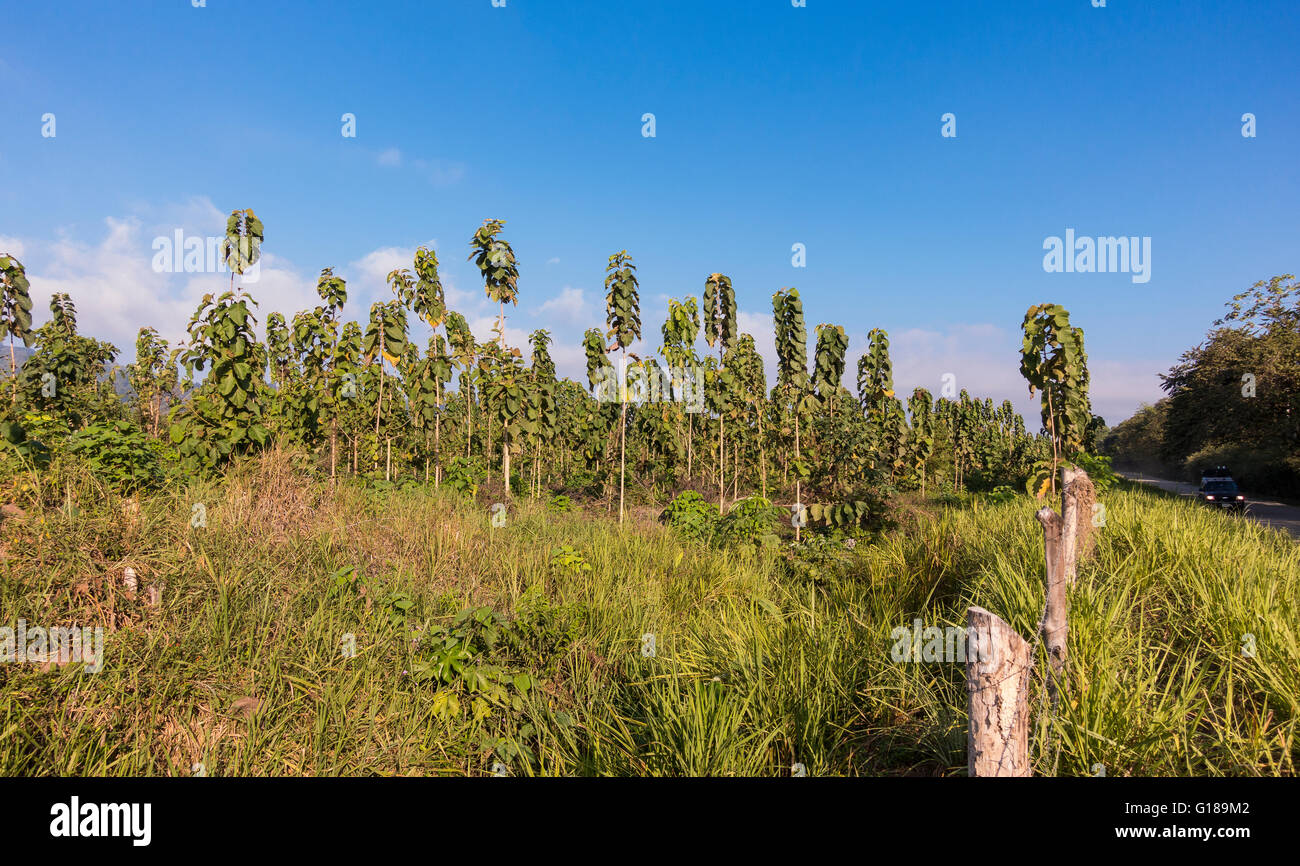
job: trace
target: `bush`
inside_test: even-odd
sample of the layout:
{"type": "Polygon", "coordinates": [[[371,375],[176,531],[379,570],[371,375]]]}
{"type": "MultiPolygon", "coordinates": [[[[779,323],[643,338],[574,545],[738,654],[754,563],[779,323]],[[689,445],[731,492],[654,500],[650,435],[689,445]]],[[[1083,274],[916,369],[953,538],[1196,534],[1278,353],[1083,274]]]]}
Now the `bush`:
{"type": "Polygon", "coordinates": [[[162,446],[127,421],[96,422],[68,437],[64,445],[65,452],[75,459],[99,480],[124,493],[153,489],[161,485],[164,477],[162,466],[162,446]]]}
{"type": "Polygon", "coordinates": [[[1112,459],[1107,456],[1095,456],[1087,454],[1079,454],[1074,461],[1075,465],[1082,469],[1087,473],[1095,488],[1097,494],[1105,493],[1113,487],[1118,480],[1111,467],[1112,459]]]}
{"type": "Polygon", "coordinates": [[[659,519],[673,529],[694,540],[707,541],[712,538],[720,518],[717,507],[707,502],[701,494],[691,489],[677,495],[662,512],[659,519]]]}
{"type": "Polygon", "coordinates": [[[479,476],[475,469],[466,458],[458,457],[451,461],[447,469],[444,482],[450,489],[473,498],[477,493],[479,476]]]}
{"type": "Polygon", "coordinates": [[[776,532],[777,522],[784,512],[762,496],[752,496],[733,503],[727,514],[716,525],[715,530],[719,539],[729,544],[765,546],[774,546],[780,542],[776,532]]]}
{"type": "Polygon", "coordinates": [[[69,426],[60,418],[44,413],[29,413],[24,414],[21,422],[7,422],[0,424],[0,450],[4,451],[2,462],[9,463],[16,462],[18,466],[6,467],[5,474],[11,474],[17,468],[32,466],[38,469],[48,469],[54,450],[59,449],[70,434],[69,426]]]}
{"type": "Polygon", "coordinates": [[[945,479],[942,484],[936,486],[936,491],[934,495],[934,500],[939,504],[947,506],[956,506],[960,505],[965,501],[961,495],[955,489],[951,480],[945,479]]]}
{"type": "Polygon", "coordinates": [[[552,549],[550,564],[553,571],[580,574],[589,572],[593,569],[583,556],[570,545],[565,544],[552,549]]]}
{"type": "Polygon", "coordinates": [[[987,498],[990,502],[997,503],[1004,503],[1012,501],[1016,498],[1017,494],[1015,490],[1011,487],[1006,485],[1000,485],[987,494],[987,498]]]}

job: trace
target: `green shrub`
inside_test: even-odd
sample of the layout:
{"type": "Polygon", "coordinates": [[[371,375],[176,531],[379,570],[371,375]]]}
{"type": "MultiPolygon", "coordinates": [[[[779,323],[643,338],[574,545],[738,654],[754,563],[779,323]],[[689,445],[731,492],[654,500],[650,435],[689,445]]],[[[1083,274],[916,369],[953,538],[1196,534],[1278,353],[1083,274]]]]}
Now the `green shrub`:
{"type": "Polygon", "coordinates": [[[445,485],[454,491],[472,497],[477,494],[479,474],[475,471],[475,467],[465,458],[457,457],[451,461],[448,467],[444,481],[445,485]]]}
{"type": "Polygon", "coordinates": [[[960,505],[965,501],[961,495],[957,493],[951,480],[945,480],[942,484],[937,486],[936,492],[934,498],[937,503],[946,506],[955,506],[960,505]]]}
{"type": "Polygon", "coordinates": [[[1116,484],[1117,478],[1111,467],[1112,458],[1108,456],[1095,456],[1084,453],[1077,456],[1074,463],[1088,474],[1098,494],[1106,493],[1116,484]]]}
{"type": "Polygon", "coordinates": [[[734,502],[727,513],[716,525],[716,537],[725,544],[768,546],[774,546],[780,542],[776,532],[777,524],[784,512],[762,496],[753,496],[734,502]]]}
{"type": "Polygon", "coordinates": [[[999,503],[1004,503],[1012,501],[1016,498],[1017,493],[1012,487],[1005,485],[1000,485],[988,493],[986,497],[990,502],[999,503]]]}
{"type": "Polygon", "coordinates": [[[559,571],[565,571],[575,574],[579,574],[592,571],[591,567],[584,557],[571,546],[566,544],[553,548],[550,563],[552,570],[559,571]]]}
{"type": "Polygon", "coordinates": [[[673,529],[694,540],[707,541],[713,537],[720,518],[717,507],[707,502],[701,494],[691,489],[677,495],[662,512],[659,519],[673,529]]]}
{"type": "Polygon", "coordinates": [[[808,507],[808,521],[810,526],[830,530],[849,530],[866,526],[879,517],[879,505],[870,500],[851,500],[840,502],[821,504],[813,504],[808,507]]]}
{"type": "Polygon", "coordinates": [[[162,446],[128,421],[95,422],[65,439],[64,450],[101,481],[124,493],[158,488],[163,481],[162,446]]]}

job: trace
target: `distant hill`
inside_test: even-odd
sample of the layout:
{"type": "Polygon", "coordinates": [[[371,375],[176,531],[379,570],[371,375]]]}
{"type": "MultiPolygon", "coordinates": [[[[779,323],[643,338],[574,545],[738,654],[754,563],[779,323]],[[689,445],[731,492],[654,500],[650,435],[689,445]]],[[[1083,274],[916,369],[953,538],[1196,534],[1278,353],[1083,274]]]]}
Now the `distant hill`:
{"type": "MultiPolygon", "coordinates": [[[[10,374],[10,360],[7,342],[0,345],[0,380],[7,379],[10,374]]],[[[28,358],[34,354],[34,349],[15,343],[14,350],[14,359],[18,370],[20,370],[28,358]]],[[[114,384],[114,391],[124,400],[130,395],[130,388],[124,372],[114,384]]],[[[105,364],[104,371],[100,378],[101,380],[107,380],[114,364],[105,364]]]]}
{"type": "MultiPolygon", "coordinates": [[[[3,344],[0,344],[0,375],[8,377],[10,369],[10,361],[9,348],[6,340],[3,344]]],[[[28,357],[34,353],[34,349],[29,348],[17,342],[14,346],[14,357],[18,368],[22,367],[28,357]]]]}

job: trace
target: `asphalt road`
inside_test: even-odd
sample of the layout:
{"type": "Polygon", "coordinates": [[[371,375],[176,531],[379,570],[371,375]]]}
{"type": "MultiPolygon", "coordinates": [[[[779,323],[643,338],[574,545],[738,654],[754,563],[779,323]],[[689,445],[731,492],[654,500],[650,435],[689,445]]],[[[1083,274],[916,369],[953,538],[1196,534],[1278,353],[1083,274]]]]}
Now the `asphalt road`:
{"type": "MultiPolygon", "coordinates": [[[[1248,501],[1247,515],[1264,525],[1286,530],[1295,538],[1300,539],[1300,507],[1290,506],[1283,503],[1266,499],[1256,499],[1247,493],[1248,501]]],[[[1140,473],[1117,473],[1130,480],[1154,485],[1164,490],[1188,497],[1194,496],[1198,488],[1195,484],[1164,479],[1140,473]]]]}

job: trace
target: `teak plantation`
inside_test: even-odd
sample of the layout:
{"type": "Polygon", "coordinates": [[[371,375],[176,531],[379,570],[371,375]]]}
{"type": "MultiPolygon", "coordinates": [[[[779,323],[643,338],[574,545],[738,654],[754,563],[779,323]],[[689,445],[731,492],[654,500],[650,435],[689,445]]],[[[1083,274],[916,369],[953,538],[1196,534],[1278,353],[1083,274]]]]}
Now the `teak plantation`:
{"type": "Polygon", "coordinates": [[[239,278],[260,259],[265,227],[251,209],[231,213],[221,254],[232,275],[224,292],[205,296],[176,347],[142,326],[131,365],[113,366],[119,348],[80,333],[73,298],[54,294],[47,323],[33,329],[33,288],[16,256],[1,254],[2,320],[11,350],[0,400],[0,603],[8,620],[105,628],[105,660],[95,675],[54,655],[43,665],[0,665],[0,772],[8,774],[307,774],[632,775],[961,774],[965,767],[966,696],[962,666],[931,654],[903,663],[890,655],[900,626],[925,637],[964,625],[968,606],[985,606],[1031,639],[1041,630],[1043,537],[1033,512],[1056,496],[1066,466],[1084,468],[1097,489],[1094,544],[1071,591],[1070,661],[1052,695],[1036,673],[1031,758],[1035,773],[1069,775],[1295,774],[1300,690],[1300,553],[1286,535],[1121,480],[1101,453],[1107,425],[1091,411],[1084,331],[1058,303],[1031,306],[1021,324],[1020,371],[1042,408],[1033,433],[1008,400],[996,405],[948,382],[896,394],[888,333],[877,328],[852,369],[845,328],[826,322],[809,331],[797,288],[772,294],[777,381],[769,382],[753,335],[740,332],[735,287],[724,273],[707,274],[700,295],[670,299],[659,332],[641,306],[636,262],[626,249],[611,254],[605,270],[606,318],[583,335],[587,382],[558,378],[547,330],[509,346],[506,315],[525,287],[502,219],[485,219],[467,246],[498,316],[493,338],[479,343],[463,315],[448,308],[434,249],[387,275],[392,298],[372,304],[366,322],[344,321],[348,285],[328,267],[320,272],[315,309],[264,315],[239,278]],[[411,336],[413,317],[433,331],[423,348],[411,336]]]}

